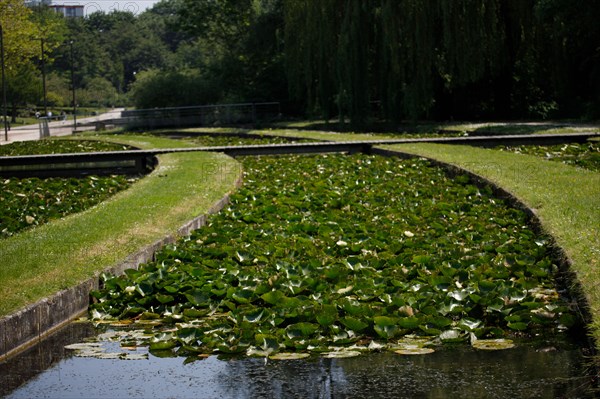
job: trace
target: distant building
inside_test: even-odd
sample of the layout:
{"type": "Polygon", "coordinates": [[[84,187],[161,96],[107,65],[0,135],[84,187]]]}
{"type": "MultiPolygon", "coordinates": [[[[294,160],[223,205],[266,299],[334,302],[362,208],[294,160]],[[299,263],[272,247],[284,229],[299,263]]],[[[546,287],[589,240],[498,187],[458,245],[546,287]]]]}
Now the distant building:
{"type": "Polygon", "coordinates": [[[50,5],[49,7],[58,13],[63,15],[65,17],[79,17],[84,18],[84,5],[50,5]]]}
{"type": "Polygon", "coordinates": [[[33,7],[43,5],[47,5],[47,6],[51,5],[52,1],[53,0],[24,0],[24,4],[28,7],[33,7]]]}
{"type": "Polygon", "coordinates": [[[28,7],[46,6],[65,17],[84,17],[84,6],[82,5],[65,4],[59,5],[53,5],[51,0],[24,0],[24,4],[28,7]]]}

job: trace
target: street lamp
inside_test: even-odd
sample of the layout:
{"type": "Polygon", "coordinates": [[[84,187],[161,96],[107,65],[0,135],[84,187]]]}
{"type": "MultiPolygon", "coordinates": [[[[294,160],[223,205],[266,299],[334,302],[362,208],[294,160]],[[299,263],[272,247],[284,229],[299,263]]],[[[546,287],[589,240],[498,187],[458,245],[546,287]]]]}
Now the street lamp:
{"type": "Polygon", "coordinates": [[[1,56],[0,63],[1,61],[2,83],[3,110],[3,119],[4,125],[5,141],[8,141],[8,128],[7,111],[6,88],[5,70],[4,55],[4,50],[3,31],[1,23],[0,26],[0,52],[1,56]]]}
{"type": "Polygon", "coordinates": [[[74,40],[70,40],[69,44],[70,44],[71,69],[71,73],[72,95],[72,100],[74,124],[73,125],[73,133],[76,133],[77,125],[77,121],[76,114],[77,110],[76,95],[75,85],[74,72],[74,61],[73,48],[74,40]]]}
{"type": "Polygon", "coordinates": [[[43,93],[44,115],[48,117],[47,104],[46,85],[45,66],[44,45],[44,38],[42,38],[38,40],[42,41],[41,42],[41,65],[42,73],[43,93]]]}

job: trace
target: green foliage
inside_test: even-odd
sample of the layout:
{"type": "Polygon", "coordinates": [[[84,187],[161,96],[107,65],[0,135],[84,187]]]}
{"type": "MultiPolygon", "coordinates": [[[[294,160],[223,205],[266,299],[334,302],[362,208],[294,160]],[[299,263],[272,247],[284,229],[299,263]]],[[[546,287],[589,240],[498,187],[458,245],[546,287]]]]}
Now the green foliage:
{"type": "Polygon", "coordinates": [[[34,41],[36,27],[30,19],[31,11],[24,4],[22,0],[3,0],[0,4],[0,24],[2,27],[4,37],[5,61],[5,66],[7,70],[16,69],[23,63],[27,63],[33,57],[39,54],[39,42],[34,41]]]}
{"type": "Polygon", "coordinates": [[[441,118],[524,117],[547,118],[559,115],[584,116],[591,111],[591,104],[598,106],[599,81],[596,61],[600,55],[597,45],[599,10],[598,4],[557,0],[507,1],[491,0],[421,1],[417,0],[368,2],[321,0],[289,1],[284,1],[286,38],[286,65],[292,94],[305,103],[309,112],[319,111],[326,120],[331,116],[331,103],[338,102],[340,119],[347,115],[357,124],[371,116],[380,116],[393,120],[428,117],[441,118]],[[369,99],[381,101],[382,115],[374,114],[366,105],[369,99]]]}
{"type": "Polygon", "coordinates": [[[90,308],[94,319],[136,319],[150,312],[164,324],[176,324],[169,334],[157,333],[152,343],[161,342],[181,354],[221,352],[267,355],[280,351],[322,351],[375,340],[391,341],[407,334],[430,336],[447,342],[464,341],[471,333],[480,338],[556,329],[572,312],[555,290],[552,278],[555,269],[543,239],[526,227],[526,215],[491,197],[490,192],[471,185],[466,175],[453,180],[424,160],[401,160],[361,155],[353,156],[332,155],[249,158],[244,160],[246,186],[232,197],[229,209],[213,217],[208,225],[156,255],[158,259],[120,277],[104,276],[104,289],[93,294],[99,301],[90,308]]]}
{"type": "Polygon", "coordinates": [[[172,72],[152,70],[142,72],[138,74],[136,82],[132,85],[131,92],[131,96],[137,108],[144,109],[158,107],[201,105],[215,102],[220,96],[220,88],[209,81],[207,81],[199,70],[171,71],[172,72]]]}

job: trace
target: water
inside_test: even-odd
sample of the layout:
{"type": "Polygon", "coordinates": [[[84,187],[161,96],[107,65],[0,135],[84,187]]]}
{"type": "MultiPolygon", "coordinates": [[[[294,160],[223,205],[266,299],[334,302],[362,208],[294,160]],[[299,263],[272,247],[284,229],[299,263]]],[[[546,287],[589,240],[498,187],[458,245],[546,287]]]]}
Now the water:
{"type": "MultiPolygon", "coordinates": [[[[255,358],[220,358],[216,356],[191,362],[181,357],[162,358],[149,354],[147,360],[112,360],[75,357],[72,351],[63,349],[65,345],[79,342],[98,333],[88,324],[71,324],[60,332],[22,355],[0,365],[0,395],[10,398],[190,398],[434,398],[595,398],[588,367],[589,362],[582,353],[582,347],[568,340],[539,341],[533,344],[520,343],[513,349],[492,352],[476,351],[465,345],[440,347],[432,355],[402,356],[391,353],[373,353],[346,359],[329,359],[314,357],[304,360],[273,361],[255,358]]],[[[147,349],[139,348],[134,353],[147,353],[147,349]]],[[[118,343],[110,343],[119,351],[118,343]]]]}

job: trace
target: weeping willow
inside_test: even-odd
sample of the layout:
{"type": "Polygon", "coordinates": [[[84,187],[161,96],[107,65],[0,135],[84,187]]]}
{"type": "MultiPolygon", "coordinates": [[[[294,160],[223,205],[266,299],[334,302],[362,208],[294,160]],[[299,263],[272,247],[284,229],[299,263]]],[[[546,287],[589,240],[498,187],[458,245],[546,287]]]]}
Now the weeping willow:
{"type": "MultiPolygon", "coordinates": [[[[561,35],[549,5],[577,13],[583,12],[556,0],[283,0],[285,12],[286,58],[291,92],[305,101],[308,110],[329,119],[336,112],[343,121],[347,116],[356,125],[371,118],[370,100],[381,102],[382,117],[389,120],[443,116],[452,116],[448,108],[486,108],[499,114],[502,109],[517,113],[520,108],[524,114],[537,104],[543,104],[559,90],[566,92],[572,78],[566,76],[567,69],[552,68],[543,56],[571,65],[578,65],[558,53],[570,54],[564,49],[565,35],[561,35]]],[[[593,39],[583,42],[594,54],[593,39]]],[[[587,66],[590,74],[598,69],[587,66]]],[[[585,59],[599,58],[595,54],[585,59]]]]}

